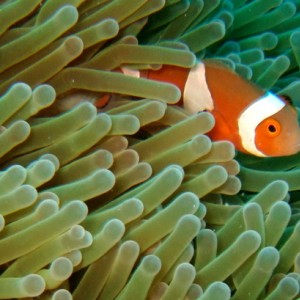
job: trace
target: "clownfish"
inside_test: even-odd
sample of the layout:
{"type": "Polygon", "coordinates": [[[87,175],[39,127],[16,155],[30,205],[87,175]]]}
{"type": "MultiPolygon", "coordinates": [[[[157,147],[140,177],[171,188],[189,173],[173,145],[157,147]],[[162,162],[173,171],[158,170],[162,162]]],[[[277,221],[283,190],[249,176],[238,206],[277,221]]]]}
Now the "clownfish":
{"type": "MultiPolygon", "coordinates": [[[[232,142],[239,151],[261,157],[291,155],[300,151],[300,131],[296,109],[283,98],[270,92],[266,92],[251,82],[243,78],[222,64],[215,61],[198,61],[192,69],[167,65],[157,70],[144,70],[140,71],[121,68],[121,72],[127,75],[175,84],[180,90],[182,94],[181,104],[189,113],[197,113],[201,111],[208,111],[212,113],[215,119],[215,126],[208,134],[212,140],[227,140],[232,142]]],[[[108,101],[109,97],[99,100],[98,106],[103,106],[103,101],[108,101]]]]}

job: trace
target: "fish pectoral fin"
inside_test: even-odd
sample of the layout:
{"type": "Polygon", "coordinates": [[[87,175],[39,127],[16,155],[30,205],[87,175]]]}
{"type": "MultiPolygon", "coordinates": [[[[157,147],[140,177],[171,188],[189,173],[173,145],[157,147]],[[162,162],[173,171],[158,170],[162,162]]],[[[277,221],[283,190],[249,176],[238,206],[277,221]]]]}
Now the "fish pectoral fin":
{"type": "Polygon", "coordinates": [[[209,137],[214,141],[221,140],[227,140],[236,143],[237,136],[238,134],[237,129],[231,128],[230,126],[230,122],[224,119],[222,115],[219,111],[214,110],[212,113],[215,119],[215,125],[212,130],[208,133],[209,137]]]}

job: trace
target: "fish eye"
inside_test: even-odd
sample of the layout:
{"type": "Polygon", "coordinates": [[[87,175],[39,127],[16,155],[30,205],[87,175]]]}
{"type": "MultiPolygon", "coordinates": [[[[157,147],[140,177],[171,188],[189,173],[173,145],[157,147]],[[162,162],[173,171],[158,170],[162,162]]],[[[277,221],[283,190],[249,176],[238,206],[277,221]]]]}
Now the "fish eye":
{"type": "Polygon", "coordinates": [[[272,124],[271,123],[268,127],[268,131],[271,133],[275,133],[277,130],[276,126],[275,126],[272,124]]]}
{"type": "Polygon", "coordinates": [[[267,134],[271,137],[275,137],[278,136],[281,130],[281,127],[280,123],[276,120],[271,118],[266,120],[265,121],[265,125],[267,130],[267,134]]]}

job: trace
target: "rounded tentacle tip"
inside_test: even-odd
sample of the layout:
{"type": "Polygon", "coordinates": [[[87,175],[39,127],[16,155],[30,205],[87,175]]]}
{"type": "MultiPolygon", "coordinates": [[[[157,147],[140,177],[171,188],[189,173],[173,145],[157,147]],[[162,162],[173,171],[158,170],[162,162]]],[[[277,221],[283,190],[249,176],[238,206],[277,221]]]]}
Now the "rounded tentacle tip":
{"type": "Polygon", "coordinates": [[[35,274],[31,274],[26,276],[22,279],[22,287],[21,287],[25,297],[26,294],[26,297],[36,297],[42,294],[46,287],[46,284],[44,280],[40,275],[35,274]]]}

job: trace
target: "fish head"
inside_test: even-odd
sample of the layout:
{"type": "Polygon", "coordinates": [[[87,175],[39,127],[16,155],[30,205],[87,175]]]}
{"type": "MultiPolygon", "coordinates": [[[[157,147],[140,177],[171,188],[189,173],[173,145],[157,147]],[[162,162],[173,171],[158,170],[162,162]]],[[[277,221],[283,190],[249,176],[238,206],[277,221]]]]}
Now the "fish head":
{"type": "Polygon", "coordinates": [[[265,119],[260,123],[257,126],[255,130],[255,143],[258,150],[262,152],[266,156],[286,156],[290,155],[295,154],[300,151],[300,131],[298,119],[298,115],[296,110],[293,106],[289,105],[285,105],[282,109],[273,115],[265,119]]]}

